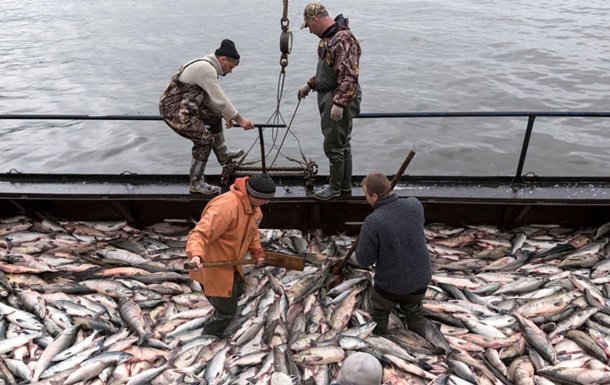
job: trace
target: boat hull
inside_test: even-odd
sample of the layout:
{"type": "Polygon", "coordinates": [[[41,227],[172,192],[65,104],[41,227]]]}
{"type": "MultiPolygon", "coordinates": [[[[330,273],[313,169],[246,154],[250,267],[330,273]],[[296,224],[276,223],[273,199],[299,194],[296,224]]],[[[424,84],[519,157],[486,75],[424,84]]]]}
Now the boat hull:
{"type": "MultiPolygon", "coordinates": [[[[610,178],[544,178],[526,179],[521,183],[511,183],[511,178],[495,177],[427,177],[405,176],[398,181],[394,192],[401,198],[415,196],[424,204],[427,222],[442,222],[453,226],[487,224],[509,228],[524,224],[544,224],[578,227],[601,225],[610,218],[610,178]]],[[[91,220],[107,220],[126,219],[136,226],[144,226],[168,219],[197,220],[210,197],[188,193],[188,177],[183,175],[75,175],[6,174],[0,178],[0,216],[5,217],[23,213],[43,213],[66,219],[91,220]]],[[[265,216],[261,228],[294,228],[304,230],[320,229],[332,232],[355,233],[372,209],[365,199],[360,183],[364,176],[353,177],[353,190],[333,200],[322,202],[314,198],[312,189],[307,188],[301,176],[273,176],[277,184],[276,198],[262,208],[265,216]]],[[[320,177],[315,180],[315,187],[323,186],[324,178],[320,177]]],[[[210,176],[211,182],[220,183],[220,176],[210,176]]]]}

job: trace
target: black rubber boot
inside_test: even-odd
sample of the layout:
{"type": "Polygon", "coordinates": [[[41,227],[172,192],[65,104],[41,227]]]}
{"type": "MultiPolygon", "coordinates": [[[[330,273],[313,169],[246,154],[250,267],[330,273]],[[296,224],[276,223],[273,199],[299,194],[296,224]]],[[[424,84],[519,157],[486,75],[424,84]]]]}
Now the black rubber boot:
{"type": "Polygon", "coordinates": [[[351,179],[352,177],[352,158],[351,149],[345,150],[344,155],[343,177],[341,183],[341,191],[346,192],[351,192],[352,188],[352,183],[351,179]]]}
{"type": "Polygon", "coordinates": [[[206,195],[215,195],[219,193],[220,187],[209,184],[205,182],[204,177],[204,173],[207,162],[193,159],[192,162],[190,172],[190,178],[189,191],[192,193],[200,193],[206,195]]]}
{"type": "Polygon", "coordinates": [[[213,135],[214,143],[213,150],[218,160],[219,164],[223,165],[231,161],[241,158],[246,153],[241,149],[233,152],[229,151],[225,143],[224,132],[222,131],[213,135]]]}
{"type": "Polygon", "coordinates": [[[341,181],[343,177],[343,164],[337,165],[331,163],[330,168],[330,179],[329,184],[324,186],[321,190],[315,192],[314,197],[320,200],[328,200],[340,196],[341,192],[341,181]]]}

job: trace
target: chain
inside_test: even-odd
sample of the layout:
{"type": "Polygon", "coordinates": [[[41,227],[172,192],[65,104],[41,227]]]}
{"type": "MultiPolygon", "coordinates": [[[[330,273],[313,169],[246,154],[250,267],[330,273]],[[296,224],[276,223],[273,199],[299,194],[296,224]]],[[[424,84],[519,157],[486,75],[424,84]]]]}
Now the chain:
{"type": "MultiPolygon", "coordinates": [[[[289,124],[286,127],[286,131],[280,140],[277,129],[272,129],[272,145],[261,154],[263,159],[270,155],[272,150],[277,150],[274,158],[269,167],[273,167],[279,155],[281,155],[288,160],[294,162],[301,164],[307,173],[308,187],[312,186],[312,179],[317,173],[317,166],[313,160],[307,160],[301,148],[300,142],[298,138],[291,130],[291,126],[300,104],[300,100],[296,107],[289,124]],[[281,149],[289,133],[297,140],[302,161],[297,160],[282,153],[281,149]]],[[[279,64],[281,68],[278,79],[276,105],[276,110],[266,123],[285,123],[280,111],[280,106],[283,94],[285,81],[286,69],[288,65],[288,55],[291,53],[293,41],[292,33],[289,29],[288,8],[288,0],[283,0],[283,16],[280,23],[282,31],[280,37],[280,46],[281,56],[279,64]]],[[[237,166],[242,167],[257,163],[256,161],[250,162],[245,162],[245,156],[237,166]]],[[[261,138],[259,137],[247,151],[247,155],[261,138]]],[[[228,171],[232,173],[233,169],[228,171]]]]}
{"type": "Polygon", "coordinates": [[[288,64],[288,54],[290,54],[292,49],[293,38],[292,33],[289,29],[288,8],[288,0],[284,0],[283,3],[284,3],[283,16],[281,20],[281,27],[282,31],[280,37],[280,50],[282,54],[280,59],[281,73],[285,75],[285,68],[288,64]]]}

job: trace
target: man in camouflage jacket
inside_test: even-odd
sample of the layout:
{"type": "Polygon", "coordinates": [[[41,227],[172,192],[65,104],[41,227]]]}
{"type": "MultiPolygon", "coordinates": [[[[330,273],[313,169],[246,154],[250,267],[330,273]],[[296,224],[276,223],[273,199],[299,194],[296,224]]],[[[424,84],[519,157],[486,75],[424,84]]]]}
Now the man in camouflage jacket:
{"type": "Polygon", "coordinates": [[[320,38],[318,49],[318,61],[316,75],[299,88],[298,99],[305,98],[311,90],[317,91],[317,97],[321,121],[321,127],[324,138],[324,151],[330,163],[330,183],[315,193],[315,197],[321,200],[327,200],[340,195],[342,191],[351,192],[352,163],[351,144],[352,119],[360,113],[361,91],[358,81],[359,73],[359,61],[361,54],[360,44],[349,29],[349,20],[340,15],[332,20],[323,4],[315,2],[307,5],[304,11],[304,21],[300,29],[308,27],[311,32],[320,38]]]}

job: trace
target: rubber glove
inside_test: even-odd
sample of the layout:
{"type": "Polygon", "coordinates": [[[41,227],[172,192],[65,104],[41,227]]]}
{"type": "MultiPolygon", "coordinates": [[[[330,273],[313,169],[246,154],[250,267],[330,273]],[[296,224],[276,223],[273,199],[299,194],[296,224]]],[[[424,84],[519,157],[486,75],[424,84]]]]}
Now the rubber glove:
{"type": "Polygon", "coordinates": [[[343,107],[334,104],[331,110],[330,116],[333,121],[338,121],[342,119],[343,115],[343,107]]]}
{"type": "Polygon", "coordinates": [[[308,95],[311,90],[311,87],[306,83],[300,87],[297,94],[298,100],[304,99],[308,95]]]}

